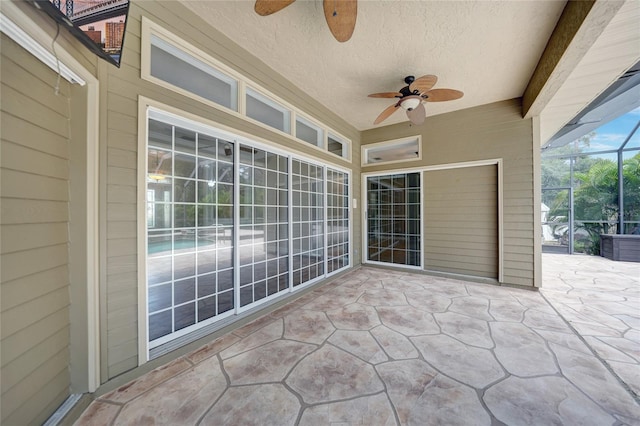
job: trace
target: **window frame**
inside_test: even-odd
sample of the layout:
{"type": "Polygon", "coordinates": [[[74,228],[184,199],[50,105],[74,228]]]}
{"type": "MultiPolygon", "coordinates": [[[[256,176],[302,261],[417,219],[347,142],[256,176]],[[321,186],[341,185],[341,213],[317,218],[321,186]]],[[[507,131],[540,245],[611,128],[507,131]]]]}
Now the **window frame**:
{"type": "Polygon", "coordinates": [[[284,134],[288,136],[291,134],[293,128],[292,123],[294,116],[293,110],[285,104],[273,99],[254,87],[249,85],[244,85],[243,96],[243,110],[242,112],[247,119],[266,127],[273,131],[276,131],[284,134]],[[247,98],[250,97],[266,105],[283,114],[283,128],[282,130],[272,126],[248,115],[246,110],[247,106],[247,98]]]}
{"type": "Polygon", "coordinates": [[[319,124],[313,120],[299,113],[295,115],[294,123],[295,125],[292,134],[297,140],[324,151],[326,150],[327,138],[327,130],[319,124]],[[297,136],[298,122],[300,122],[308,127],[312,128],[318,132],[318,136],[315,144],[302,139],[297,136]]]}
{"type": "Polygon", "coordinates": [[[417,135],[379,142],[363,145],[361,147],[361,166],[363,167],[379,165],[402,163],[410,161],[418,161],[422,160],[422,135],[417,135]],[[391,160],[387,161],[368,162],[369,154],[371,150],[390,147],[389,148],[413,141],[417,142],[417,148],[418,156],[408,159],[391,160]]]}
{"type": "Polygon", "coordinates": [[[341,158],[345,159],[350,162],[352,161],[351,158],[352,147],[351,140],[334,131],[329,129],[326,134],[325,138],[326,152],[331,155],[341,158]],[[329,139],[331,138],[342,144],[342,154],[341,156],[330,151],[329,150],[329,139]]]}
{"type": "MultiPolygon", "coordinates": [[[[236,130],[139,95],[138,102],[139,153],[148,150],[149,119],[163,121],[168,124],[206,135],[233,141],[236,151],[234,176],[237,177],[240,144],[288,157],[288,210],[289,280],[290,286],[288,290],[275,293],[244,307],[239,305],[239,261],[235,255],[233,265],[234,275],[235,301],[231,310],[154,340],[153,347],[149,343],[147,263],[147,189],[148,159],[147,155],[138,155],[138,162],[137,230],[138,242],[138,358],[141,365],[175,348],[212,332],[230,323],[251,314],[267,305],[289,297],[295,292],[306,288],[335,274],[343,272],[353,267],[354,248],[351,199],[354,186],[351,170],[345,167],[338,166],[325,159],[319,159],[311,154],[306,155],[272,144],[268,141],[236,130]],[[291,165],[294,159],[313,164],[324,169],[323,180],[325,183],[327,168],[346,174],[348,181],[347,189],[348,231],[348,263],[336,270],[329,273],[326,268],[328,247],[326,235],[323,240],[323,247],[325,268],[323,275],[293,288],[292,247],[292,193],[291,188],[292,170],[291,165]]],[[[239,209],[239,181],[234,182],[234,250],[238,250],[240,218],[239,209]]],[[[326,186],[323,191],[325,201],[323,206],[325,230],[327,218],[326,186]]]]}
{"type": "MultiPolygon", "coordinates": [[[[346,162],[352,163],[352,140],[342,135],[335,130],[304,113],[298,108],[267,90],[263,87],[190,43],[143,16],[141,28],[141,55],[140,78],[217,109],[231,115],[250,122],[269,131],[274,132],[300,144],[306,148],[310,146],[322,152],[341,159],[346,162]],[[152,36],[156,38],[200,62],[232,80],[237,82],[236,99],[234,103],[237,109],[229,108],[151,75],[151,48],[152,36]],[[289,114],[289,122],[283,131],[261,122],[246,115],[246,98],[248,90],[252,90],[265,99],[258,99],[278,109],[284,108],[289,114]],[[316,146],[296,137],[296,125],[298,117],[322,129],[322,146],[316,146]],[[343,144],[342,155],[338,155],[328,150],[328,140],[330,135],[343,144]]],[[[213,76],[225,82],[219,75],[213,76]]],[[[179,56],[173,55],[181,59],[185,60],[179,56]]]]}

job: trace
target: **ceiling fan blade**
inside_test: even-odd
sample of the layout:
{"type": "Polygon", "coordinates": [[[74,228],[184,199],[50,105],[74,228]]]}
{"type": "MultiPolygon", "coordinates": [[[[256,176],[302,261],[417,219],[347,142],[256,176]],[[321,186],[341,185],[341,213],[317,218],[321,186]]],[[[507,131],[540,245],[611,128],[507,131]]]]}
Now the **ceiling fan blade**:
{"type": "Polygon", "coordinates": [[[434,75],[426,75],[421,77],[420,77],[413,81],[409,86],[410,92],[418,91],[418,93],[423,93],[431,89],[435,85],[437,81],[437,77],[434,75]]]}
{"type": "Polygon", "coordinates": [[[256,13],[262,16],[267,16],[272,14],[281,10],[295,1],[296,0],[256,0],[255,4],[254,9],[256,13]]]}
{"type": "Polygon", "coordinates": [[[420,125],[424,123],[426,116],[426,111],[423,103],[420,103],[417,107],[410,111],[407,111],[407,116],[411,122],[415,125],[420,125]]]}
{"type": "Polygon", "coordinates": [[[357,13],[357,0],[324,0],[323,5],[325,17],[330,30],[334,37],[340,42],[344,42],[350,39],[355,28],[357,13]]]}
{"type": "Polygon", "coordinates": [[[399,103],[395,103],[385,109],[376,119],[374,122],[374,125],[381,123],[383,121],[393,114],[398,108],[399,107],[399,103]]]}
{"type": "Polygon", "coordinates": [[[448,101],[458,99],[463,96],[463,92],[457,90],[451,89],[434,89],[424,93],[427,97],[425,100],[429,102],[435,102],[448,101]]]}
{"type": "Polygon", "coordinates": [[[383,92],[381,93],[377,93],[369,94],[368,97],[377,98],[391,98],[398,97],[399,99],[403,95],[399,92],[383,92]]]}

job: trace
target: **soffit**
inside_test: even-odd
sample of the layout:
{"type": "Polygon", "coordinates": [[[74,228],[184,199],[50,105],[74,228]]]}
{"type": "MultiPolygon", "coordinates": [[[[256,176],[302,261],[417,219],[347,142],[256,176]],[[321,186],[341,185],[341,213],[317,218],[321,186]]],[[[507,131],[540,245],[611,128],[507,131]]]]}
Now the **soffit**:
{"type": "Polygon", "coordinates": [[[278,73],[359,130],[408,121],[402,110],[398,111],[380,125],[374,127],[373,120],[394,100],[367,98],[369,93],[399,90],[404,84],[402,80],[408,75],[436,74],[439,80],[435,87],[461,90],[466,94],[461,100],[427,104],[427,116],[435,115],[522,96],[524,91],[565,4],[565,0],[551,1],[359,1],[357,24],[352,38],[344,43],[337,42],[332,36],[325,22],[321,0],[298,0],[283,10],[268,17],[258,16],[253,10],[254,1],[182,1],[211,25],[262,61],[278,73]]]}
{"type": "MultiPolygon", "coordinates": [[[[570,122],[588,105],[609,87],[618,80],[621,75],[640,60],[640,1],[626,1],[611,20],[562,85],[546,105],[540,114],[541,132],[541,145],[546,144],[552,136],[566,124],[570,122]]],[[[633,109],[637,100],[631,95],[628,100],[628,110],[633,109]]]]}

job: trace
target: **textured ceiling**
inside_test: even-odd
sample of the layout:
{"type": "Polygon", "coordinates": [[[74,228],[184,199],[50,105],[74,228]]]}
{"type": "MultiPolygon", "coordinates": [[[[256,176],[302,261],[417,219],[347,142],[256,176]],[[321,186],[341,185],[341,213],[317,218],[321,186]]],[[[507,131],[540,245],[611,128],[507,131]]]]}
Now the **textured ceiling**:
{"type": "MultiPolygon", "coordinates": [[[[332,36],[326,24],[321,0],[298,0],[283,10],[266,17],[258,16],[253,9],[253,1],[182,1],[220,31],[359,130],[374,128],[373,121],[393,100],[367,98],[370,93],[400,90],[406,75],[436,74],[439,80],[435,87],[462,90],[465,94],[462,99],[448,102],[427,104],[427,116],[439,114],[521,96],[562,11],[565,1],[384,1],[359,0],[358,17],[353,37],[345,43],[338,43],[332,36]]],[[[403,111],[398,111],[379,126],[408,121],[403,111]]]]}

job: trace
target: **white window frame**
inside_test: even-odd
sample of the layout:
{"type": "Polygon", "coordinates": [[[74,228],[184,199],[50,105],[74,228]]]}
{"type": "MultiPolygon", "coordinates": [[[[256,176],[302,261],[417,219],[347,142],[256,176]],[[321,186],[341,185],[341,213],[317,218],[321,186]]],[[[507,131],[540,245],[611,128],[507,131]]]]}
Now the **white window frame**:
{"type": "Polygon", "coordinates": [[[295,126],[292,132],[293,136],[298,140],[311,146],[318,148],[322,150],[326,150],[327,138],[326,136],[327,132],[321,125],[317,123],[313,120],[301,114],[296,114],[295,120],[294,122],[295,126]],[[317,139],[315,145],[305,140],[301,139],[297,137],[298,123],[299,122],[317,131],[318,135],[316,139],[317,139]]]}
{"type": "MultiPolygon", "coordinates": [[[[295,142],[304,144],[303,150],[310,146],[319,151],[341,159],[349,163],[352,163],[352,141],[333,129],[311,118],[296,107],[277,96],[255,82],[221,62],[202,50],[196,47],[147,18],[143,15],[141,29],[141,79],[148,81],[234,116],[250,122],[265,129],[283,136],[295,142]],[[188,55],[221,74],[211,74],[215,77],[225,81],[222,76],[237,82],[236,104],[237,110],[231,109],[160,79],[151,75],[150,70],[151,42],[154,36],[178,51],[183,51],[183,55],[174,55],[185,61],[184,55],[188,55]],[[248,87],[265,98],[260,100],[278,109],[282,108],[289,112],[290,120],[287,133],[247,116],[245,101],[248,87]],[[323,135],[322,146],[315,146],[299,139],[295,136],[296,120],[299,117],[316,125],[322,130],[323,135]],[[328,151],[328,141],[329,133],[343,144],[343,155],[340,156],[328,151]]],[[[233,129],[233,133],[237,133],[238,129],[233,129]]],[[[192,62],[186,61],[195,66],[192,62]]]]}
{"type": "MultiPolygon", "coordinates": [[[[498,192],[497,207],[497,213],[498,227],[497,231],[498,247],[498,282],[504,282],[504,196],[503,169],[504,167],[502,158],[495,158],[483,160],[435,165],[364,173],[361,174],[361,197],[363,204],[361,211],[362,235],[362,263],[367,264],[374,263],[367,261],[368,240],[367,225],[367,211],[368,207],[367,188],[367,178],[372,176],[387,175],[398,173],[404,173],[421,172],[421,209],[424,209],[424,172],[430,171],[495,165],[497,168],[497,188],[498,192]]],[[[424,234],[423,216],[421,213],[421,248],[422,256],[424,256],[424,234]]],[[[415,269],[415,267],[392,264],[393,267],[415,269]]],[[[421,264],[424,265],[424,259],[421,259],[421,264]]],[[[427,270],[422,267],[421,270],[427,270]]]]}
{"type": "Polygon", "coordinates": [[[174,35],[160,26],[155,24],[143,16],[142,21],[141,74],[141,78],[163,87],[199,101],[215,108],[230,113],[238,114],[238,111],[224,106],[152,75],[151,70],[151,47],[154,39],[160,40],[160,45],[155,45],[191,65],[211,75],[216,78],[229,83],[236,82],[235,104],[238,110],[240,106],[239,101],[240,81],[234,74],[232,70],[214,59],[201,50],[174,35]]]}
{"type": "Polygon", "coordinates": [[[258,89],[251,86],[245,86],[244,95],[244,113],[247,119],[251,120],[263,126],[266,126],[270,129],[283,133],[289,136],[292,131],[292,119],[294,115],[292,109],[283,105],[264,94],[258,89]],[[248,116],[246,111],[247,99],[249,96],[260,102],[282,113],[283,115],[283,124],[284,130],[273,127],[254,118],[248,116]]]}
{"type": "MultiPolygon", "coordinates": [[[[155,340],[152,347],[148,341],[148,312],[147,289],[147,205],[146,201],[147,189],[147,155],[138,155],[138,205],[137,209],[138,221],[138,361],[140,366],[149,361],[150,350],[163,345],[214,323],[227,324],[232,317],[260,309],[264,305],[272,302],[276,299],[285,298],[298,291],[353,267],[354,248],[351,199],[354,186],[352,178],[352,171],[345,167],[341,167],[321,159],[274,145],[268,141],[239,131],[139,95],[138,102],[138,152],[145,153],[147,149],[148,135],[148,118],[161,119],[165,117],[171,124],[206,134],[234,141],[236,152],[235,161],[239,162],[238,151],[241,143],[259,149],[266,150],[289,158],[289,257],[290,261],[289,270],[290,290],[276,293],[244,307],[239,306],[238,290],[239,274],[234,275],[234,284],[236,291],[236,305],[232,310],[196,324],[197,328],[190,327],[155,340]],[[308,162],[326,169],[330,168],[347,174],[349,181],[348,187],[349,195],[349,240],[348,265],[334,272],[328,274],[325,266],[324,274],[308,282],[292,288],[291,248],[292,242],[291,235],[292,216],[291,165],[293,159],[308,162]]],[[[239,200],[239,183],[234,182],[234,207],[239,200]]],[[[239,208],[234,210],[234,227],[239,225],[239,208]]],[[[234,270],[238,270],[239,264],[238,260],[234,260],[234,270]]],[[[326,204],[324,204],[324,222],[326,227],[326,204]]],[[[237,241],[234,241],[234,249],[237,250],[237,241]]],[[[327,253],[325,236],[325,254],[327,253]]],[[[324,191],[326,198],[326,187],[324,191]]]]}
{"type": "Polygon", "coordinates": [[[408,162],[409,161],[418,161],[422,160],[422,135],[416,135],[407,137],[385,141],[364,145],[361,146],[361,165],[362,167],[378,165],[383,165],[408,162]],[[417,141],[417,148],[418,156],[405,159],[385,161],[369,162],[368,161],[369,154],[371,150],[390,147],[389,148],[413,141],[417,141]]]}
{"type": "Polygon", "coordinates": [[[352,145],[350,140],[337,132],[330,130],[326,133],[326,139],[325,144],[326,148],[326,152],[334,156],[345,159],[351,162],[351,157],[352,145]],[[330,151],[329,150],[329,138],[331,138],[341,143],[342,143],[342,155],[340,156],[330,151]]]}

